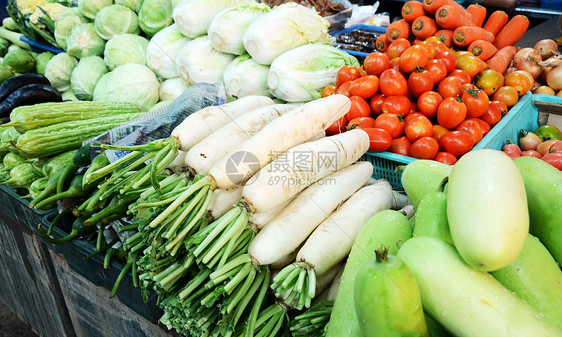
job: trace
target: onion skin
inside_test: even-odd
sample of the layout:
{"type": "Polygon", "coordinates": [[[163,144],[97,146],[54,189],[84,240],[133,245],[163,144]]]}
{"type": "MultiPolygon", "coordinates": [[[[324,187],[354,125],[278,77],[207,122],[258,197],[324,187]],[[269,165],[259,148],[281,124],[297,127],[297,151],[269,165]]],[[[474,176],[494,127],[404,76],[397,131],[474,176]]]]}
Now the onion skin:
{"type": "Polygon", "coordinates": [[[522,152],[522,156],[530,156],[535,157],[540,159],[542,157],[538,151],[534,150],[527,150],[522,152]]]}
{"type": "Polygon", "coordinates": [[[548,86],[542,85],[533,90],[533,94],[542,94],[551,95],[555,95],[555,90],[548,86]]]}
{"type": "Polygon", "coordinates": [[[536,50],[532,48],[523,48],[516,53],[513,60],[513,64],[518,70],[522,70],[526,71],[532,75],[534,80],[539,77],[543,70],[539,64],[542,60],[540,53],[536,50]]]}
{"type": "Polygon", "coordinates": [[[536,150],[537,146],[542,142],[542,139],[538,136],[532,132],[530,132],[526,130],[522,130],[520,134],[520,137],[518,141],[521,150],[524,151],[532,150],[536,150]]]}
{"type": "Polygon", "coordinates": [[[562,89],[562,64],[557,66],[548,72],[546,78],[548,86],[557,91],[562,89]]]}
{"type": "Polygon", "coordinates": [[[554,40],[550,39],[544,39],[539,41],[535,44],[534,49],[538,51],[541,56],[542,60],[545,60],[554,55],[558,55],[558,46],[556,42],[554,40]]]}

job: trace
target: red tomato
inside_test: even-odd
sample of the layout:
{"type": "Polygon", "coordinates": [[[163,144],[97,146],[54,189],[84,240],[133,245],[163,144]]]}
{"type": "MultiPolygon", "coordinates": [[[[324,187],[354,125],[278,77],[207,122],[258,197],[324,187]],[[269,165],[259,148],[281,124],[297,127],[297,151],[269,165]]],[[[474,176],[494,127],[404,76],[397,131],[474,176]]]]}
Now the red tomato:
{"type": "Polygon", "coordinates": [[[439,106],[443,100],[443,97],[438,93],[434,91],[426,91],[419,96],[417,103],[418,111],[425,115],[429,118],[435,117],[439,106]]]}
{"type": "Polygon", "coordinates": [[[456,130],[466,131],[469,132],[472,138],[472,142],[473,146],[477,144],[483,137],[483,131],[481,128],[479,123],[474,120],[469,119],[464,121],[458,126],[456,130]]]}
{"type": "Polygon", "coordinates": [[[432,137],[422,137],[417,140],[411,145],[410,150],[410,155],[415,158],[422,159],[433,159],[439,150],[439,145],[437,141],[432,137]]]}
{"type": "Polygon", "coordinates": [[[480,118],[470,118],[466,120],[472,120],[478,123],[483,133],[483,137],[484,136],[490,131],[491,127],[488,123],[484,121],[480,118]]]}
{"type": "Polygon", "coordinates": [[[365,128],[364,131],[366,131],[369,136],[370,141],[369,152],[378,152],[385,151],[391,147],[392,143],[392,138],[390,134],[385,130],[378,128],[365,128]]]}
{"type": "Polygon", "coordinates": [[[448,73],[448,76],[452,76],[456,77],[460,79],[462,84],[472,83],[471,82],[471,78],[469,74],[465,71],[461,69],[455,69],[448,73]]]}
{"type": "Polygon", "coordinates": [[[360,77],[361,75],[359,70],[357,67],[350,65],[345,65],[338,71],[336,79],[336,86],[340,87],[339,86],[348,81],[352,81],[360,77]]]}
{"type": "Polygon", "coordinates": [[[447,72],[449,72],[455,69],[456,63],[456,59],[453,53],[449,51],[440,51],[436,53],[435,58],[438,59],[443,60],[446,66],[447,72]]]}
{"type": "MultiPolygon", "coordinates": [[[[442,51],[449,51],[448,47],[438,38],[437,39],[439,40],[429,40],[430,44],[431,43],[435,50],[435,57],[433,58],[436,58],[437,54],[442,51]]],[[[427,38],[426,41],[428,41],[427,38]]]]}
{"type": "Polygon", "coordinates": [[[367,73],[371,75],[379,76],[382,72],[390,67],[390,59],[386,53],[380,52],[372,52],[365,58],[364,63],[364,68],[367,73]]]}
{"type": "Polygon", "coordinates": [[[357,69],[359,69],[361,77],[367,76],[368,75],[366,71],[365,70],[363,65],[362,65],[357,69]]]}
{"type": "Polygon", "coordinates": [[[531,89],[534,83],[534,79],[526,75],[524,71],[520,70],[515,71],[510,73],[505,77],[505,85],[513,87],[517,90],[520,96],[521,96],[531,89]]]}
{"type": "Polygon", "coordinates": [[[403,38],[399,38],[390,43],[386,52],[388,56],[389,59],[391,60],[397,57],[400,57],[403,52],[408,48],[411,46],[410,42],[407,40],[403,38]]]}
{"type": "Polygon", "coordinates": [[[433,83],[438,83],[447,76],[447,69],[444,61],[439,59],[430,59],[426,65],[426,69],[428,70],[431,75],[433,79],[433,83]]]}
{"type": "Polygon", "coordinates": [[[489,97],[484,91],[479,89],[472,84],[470,89],[464,89],[464,93],[461,97],[467,109],[467,114],[471,117],[481,117],[488,110],[489,102],[489,97]]]}
{"type": "Polygon", "coordinates": [[[541,159],[550,164],[556,168],[560,171],[562,171],[562,152],[554,152],[552,153],[548,153],[544,155],[541,159]]]}
{"type": "Polygon", "coordinates": [[[349,93],[349,89],[351,85],[352,81],[348,81],[344,83],[337,87],[336,92],[337,94],[341,94],[346,96],[348,97],[352,96],[349,93]]]}
{"type": "Polygon", "coordinates": [[[380,79],[380,89],[383,94],[387,96],[404,95],[405,97],[408,93],[408,85],[406,80],[404,76],[398,71],[394,69],[387,69],[381,74],[380,79]]]}
{"type": "Polygon", "coordinates": [[[391,59],[389,69],[393,69],[397,71],[400,71],[399,66],[399,62],[400,58],[398,57],[391,59]]]}
{"type": "Polygon", "coordinates": [[[433,159],[433,160],[449,165],[453,165],[456,163],[457,159],[454,155],[448,152],[439,152],[433,159]]]}
{"type": "Polygon", "coordinates": [[[442,136],[448,132],[449,132],[449,130],[440,125],[436,124],[434,125],[433,126],[433,133],[432,137],[439,141],[442,136]]]}
{"type": "Polygon", "coordinates": [[[400,56],[399,65],[399,69],[404,73],[409,73],[415,70],[419,66],[424,68],[428,61],[428,56],[426,51],[424,47],[418,44],[410,47],[405,50],[400,56]]]}
{"type": "Polygon", "coordinates": [[[455,129],[465,118],[467,113],[467,109],[465,104],[458,98],[450,97],[446,97],[443,101],[439,106],[437,112],[437,120],[439,124],[448,129],[455,129]]]}
{"type": "Polygon", "coordinates": [[[456,68],[461,69],[465,71],[469,74],[471,79],[480,72],[484,69],[485,64],[483,65],[480,59],[472,55],[465,55],[458,58],[457,61],[456,68]]]}
{"type": "Polygon", "coordinates": [[[462,92],[462,82],[458,77],[454,76],[448,76],[440,81],[437,87],[437,91],[443,98],[459,96],[462,92]]]}
{"type": "Polygon", "coordinates": [[[427,41],[422,41],[416,45],[421,46],[424,48],[424,49],[428,59],[429,60],[434,58],[436,53],[436,50],[432,44],[427,41]]]}
{"type": "Polygon", "coordinates": [[[335,135],[343,132],[346,131],[346,126],[348,122],[346,116],[343,116],[330,125],[325,131],[328,136],[335,135]]]}
{"type": "Polygon", "coordinates": [[[372,111],[372,112],[375,116],[382,113],[382,104],[384,101],[386,97],[383,93],[378,93],[371,97],[370,102],[370,107],[372,111]]]}
{"type": "Polygon", "coordinates": [[[383,113],[401,114],[405,116],[410,111],[411,103],[408,97],[401,95],[395,96],[387,96],[384,101],[381,107],[383,113]]]}
{"type": "Polygon", "coordinates": [[[326,86],[322,91],[321,96],[323,98],[331,95],[336,94],[337,87],[334,85],[328,85],[330,86],[326,86]]]}
{"type": "Polygon", "coordinates": [[[372,75],[368,75],[354,80],[351,84],[349,90],[350,95],[357,96],[367,99],[374,95],[379,89],[379,77],[372,75]]]}
{"type": "Polygon", "coordinates": [[[408,90],[411,95],[416,98],[425,92],[431,91],[433,87],[434,83],[432,75],[429,71],[423,68],[418,68],[413,72],[411,73],[408,79],[408,90]]]}
{"type": "Polygon", "coordinates": [[[424,137],[431,137],[433,134],[433,126],[431,122],[428,118],[423,115],[419,115],[421,116],[414,117],[407,120],[405,126],[405,134],[411,142],[415,142],[418,139],[424,137]]]}
{"type": "Polygon", "coordinates": [[[514,87],[504,85],[504,86],[501,87],[493,94],[492,99],[498,101],[505,103],[508,108],[510,108],[517,103],[518,99],[519,99],[519,95],[517,91],[514,87]]]}
{"type": "Polygon", "coordinates": [[[403,136],[398,138],[393,139],[393,142],[389,150],[391,152],[399,154],[406,156],[410,156],[410,149],[411,143],[407,137],[403,136]]]}
{"type": "Polygon", "coordinates": [[[374,127],[383,129],[389,132],[392,138],[397,138],[403,135],[405,124],[402,115],[391,113],[383,113],[376,118],[374,125],[374,127]]]}
{"type": "Polygon", "coordinates": [[[409,120],[419,117],[425,117],[425,115],[419,112],[414,112],[409,114],[404,117],[405,123],[408,123],[409,120]]]}
{"type": "Polygon", "coordinates": [[[456,131],[451,131],[442,136],[439,142],[440,147],[445,151],[453,154],[456,158],[460,158],[464,154],[472,149],[472,138],[470,134],[466,131],[456,131]]]}
{"type": "Polygon", "coordinates": [[[375,127],[375,121],[373,118],[369,117],[358,117],[349,121],[347,125],[347,129],[358,129],[371,128],[375,127]]]}
{"type": "Polygon", "coordinates": [[[540,159],[542,157],[538,151],[534,150],[524,150],[526,151],[522,151],[521,156],[530,156],[535,157],[540,159]]]}
{"type": "Polygon", "coordinates": [[[350,99],[351,103],[351,107],[349,112],[346,115],[346,116],[348,120],[353,120],[354,118],[361,117],[369,117],[371,112],[369,104],[362,98],[358,96],[351,96],[350,99]]]}

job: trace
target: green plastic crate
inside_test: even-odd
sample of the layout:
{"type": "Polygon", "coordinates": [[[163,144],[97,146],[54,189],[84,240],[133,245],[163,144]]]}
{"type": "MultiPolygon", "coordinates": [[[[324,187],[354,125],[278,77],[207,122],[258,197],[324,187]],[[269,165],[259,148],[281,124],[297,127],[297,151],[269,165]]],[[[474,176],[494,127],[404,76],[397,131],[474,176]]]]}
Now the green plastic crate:
{"type": "MultiPolygon", "coordinates": [[[[546,95],[533,95],[528,91],[509,111],[473,149],[492,149],[501,150],[507,139],[516,144],[521,129],[534,130],[539,126],[538,119],[539,113],[533,102],[537,100],[542,100],[562,103],[562,98],[546,95]]],[[[372,163],[374,167],[373,177],[376,179],[384,179],[388,181],[396,192],[404,192],[401,182],[401,172],[395,172],[396,167],[405,165],[417,159],[412,157],[405,156],[385,151],[377,153],[368,152],[360,159],[372,163]]]]}

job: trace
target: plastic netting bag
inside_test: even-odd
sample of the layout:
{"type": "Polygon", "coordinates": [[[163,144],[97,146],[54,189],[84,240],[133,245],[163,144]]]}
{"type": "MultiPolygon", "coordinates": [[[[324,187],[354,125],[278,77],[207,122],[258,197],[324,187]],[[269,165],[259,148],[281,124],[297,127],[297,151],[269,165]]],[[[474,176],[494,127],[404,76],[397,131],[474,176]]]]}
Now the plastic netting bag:
{"type": "MultiPolygon", "coordinates": [[[[186,117],[206,107],[224,104],[226,101],[226,93],[223,83],[200,83],[190,87],[181,95],[169,104],[149,112],[144,115],[110,130],[94,138],[84,142],[84,144],[107,144],[125,146],[145,144],[159,139],[163,139],[169,137],[174,128],[182,122],[186,117]]],[[[106,150],[107,157],[112,162],[130,152],[128,151],[120,151],[106,150]]],[[[100,147],[92,147],[92,156],[95,156],[101,152],[100,147]]]]}

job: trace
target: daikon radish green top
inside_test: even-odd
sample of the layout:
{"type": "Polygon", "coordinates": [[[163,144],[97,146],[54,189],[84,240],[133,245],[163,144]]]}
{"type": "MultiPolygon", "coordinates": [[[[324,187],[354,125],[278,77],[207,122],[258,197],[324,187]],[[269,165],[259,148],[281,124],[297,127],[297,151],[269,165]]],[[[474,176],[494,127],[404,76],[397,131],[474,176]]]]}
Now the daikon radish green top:
{"type": "Polygon", "coordinates": [[[447,214],[453,242],[463,259],[474,268],[487,271],[493,271],[504,267],[513,261],[521,252],[529,231],[529,217],[524,182],[520,172],[513,160],[500,151],[484,149],[470,152],[462,156],[452,169],[449,178],[447,200],[447,214]]]}

